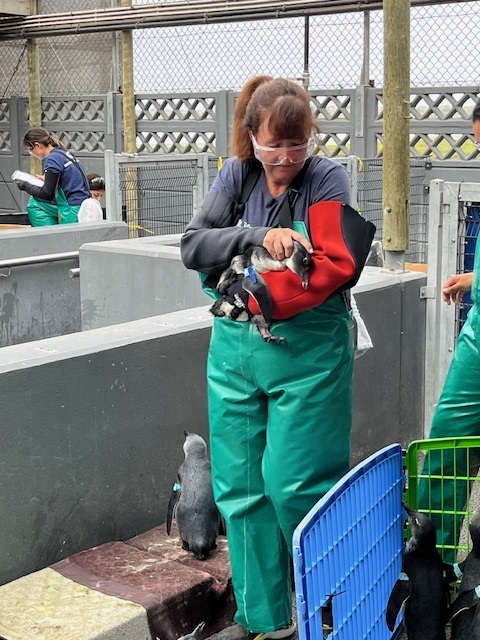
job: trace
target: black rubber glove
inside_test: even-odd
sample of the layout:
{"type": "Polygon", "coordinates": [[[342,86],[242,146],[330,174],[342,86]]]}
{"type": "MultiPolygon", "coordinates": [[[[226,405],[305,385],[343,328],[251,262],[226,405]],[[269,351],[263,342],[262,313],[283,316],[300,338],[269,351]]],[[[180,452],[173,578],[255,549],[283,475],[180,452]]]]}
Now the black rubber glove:
{"type": "Polygon", "coordinates": [[[229,285],[223,296],[225,300],[235,307],[232,310],[229,314],[229,317],[234,320],[236,319],[245,311],[250,315],[248,308],[249,293],[243,289],[242,284],[244,278],[243,273],[229,285]]]}

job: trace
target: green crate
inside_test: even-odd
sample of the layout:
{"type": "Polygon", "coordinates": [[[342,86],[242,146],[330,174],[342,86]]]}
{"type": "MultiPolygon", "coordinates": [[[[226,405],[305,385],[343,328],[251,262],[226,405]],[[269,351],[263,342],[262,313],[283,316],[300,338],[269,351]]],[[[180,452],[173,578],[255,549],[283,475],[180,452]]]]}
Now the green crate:
{"type": "Polygon", "coordinates": [[[480,437],[447,438],[413,441],[408,448],[405,458],[407,481],[405,500],[411,507],[426,514],[437,526],[437,546],[445,561],[451,562],[463,560],[471,547],[468,525],[471,517],[480,506],[480,477],[479,472],[480,450],[480,437]],[[442,528],[453,533],[445,538],[439,533],[442,528]]]}

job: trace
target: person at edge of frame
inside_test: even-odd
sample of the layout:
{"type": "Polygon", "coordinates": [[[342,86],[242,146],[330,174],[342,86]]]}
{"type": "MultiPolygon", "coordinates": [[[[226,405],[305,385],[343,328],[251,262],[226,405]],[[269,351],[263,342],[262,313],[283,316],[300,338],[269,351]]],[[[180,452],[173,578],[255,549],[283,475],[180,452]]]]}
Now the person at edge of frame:
{"type": "MultiPolygon", "coordinates": [[[[241,322],[225,318],[214,318],[207,367],[210,440],[215,500],[226,522],[235,597],[237,608],[234,620],[246,629],[246,637],[259,639],[291,637],[297,627],[292,617],[290,561],[293,531],[309,510],[349,469],[352,410],[352,386],[354,351],[354,326],[346,293],[335,294],[329,253],[339,249],[320,234],[315,207],[324,201],[350,202],[350,183],[344,167],[325,157],[311,157],[294,208],[293,229],[277,227],[279,210],[291,184],[313,153],[318,128],[311,111],[307,92],[293,81],[266,76],[251,77],[240,93],[235,107],[230,158],[224,162],[199,212],[194,215],[181,240],[181,254],[184,265],[199,272],[207,292],[216,297],[205,278],[219,275],[235,255],[243,253],[250,245],[263,245],[278,261],[292,255],[292,237],[304,245],[315,260],[321,255],[322,264],[312,271],[304,305],[301,281],[289,271],[263,274],[275,305],[274,283],[291,288],[283,315],[274,313],[271,332],[285,337],[285,344],[265,343],[252,322],[241,322]],[[236,221],[230,205],[238,201],[246,175],[253,164],[260,163],[260,175],[245,204],[240,220],[236,221]],[[314,283],[315,277],[323,279],[318,289],[314,283]],[[313,301],[313,291],[321,291],[313,301]]],[[[244,292],[246,306],[255,307],[255,301],[244,292]]],[[[351,278],[343,274],[345,284],[351,278]]]]}
{"type": "Polygon", "coordinates": [[[105,194],[106,189],[105,182],[105,178],[99,174],[95,173],[89,173],[87,176],[92,198],[93,198],[99,203],[102,210],[102,218],[106,220],[106,212],[104,207],[102,207],[102,199],[105,194]]]}
{"type": "Polygon", "coordinates": [[[77,222],[78,212],[83,201],[91,196],[85,170],[72,153],[64,149],[58,138],[42,127],[35,127],[28,130],[23,139],[23,146],[31,155],[43,162],[43,176],[44,184],[40,186],[33,185],[25,181],[17,182],[17,186],[22,190],[26,191],[30,196],[27,206],[27,212],[32,226],[43,226],[77,222]]]}
{"type": "MultiPolygon", "coordinates": [[[[442,300],[448,304],[461,304],[465,292],[471,291],[473,303],[457,340],[453,357],[432,421],[429,439],[470,436],[480,436],[480,258],[480,242],[476,241],[473,273],[454,274],[442,285],[442,300]]],[[[437,545],[443,549],[443,559],[448,562],[456,562],[455,549],[458,543],[463,517],[457,513],[466,506],[469,483],[465,480],[447,479],[475,476],[478,470],[478,450],[472,454],[471,469],[467,469],[467,456],[465,450],[452,451],[430,451],[426,457],[418,489],[418,505],[420,510],[433,511],[430,516],[437,529],[437,545]],[[437,476],[437,478],[428,478],[425,476],[437,476]]],[[[478,100],[472,113],[473,133],[476,147],[480,149],[480,100],[478,100]]]]}

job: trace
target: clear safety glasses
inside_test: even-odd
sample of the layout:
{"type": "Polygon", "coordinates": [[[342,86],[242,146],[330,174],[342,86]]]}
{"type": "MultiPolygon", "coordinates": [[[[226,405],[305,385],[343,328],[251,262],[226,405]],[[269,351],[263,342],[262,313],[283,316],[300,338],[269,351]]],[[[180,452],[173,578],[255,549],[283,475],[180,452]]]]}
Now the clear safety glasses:
{"type": "Polygon", "coordinates": [[[272,147],[259,145],[253,133],[250,134],[254,150],[255,157],[263,164],[272,165],[279,165],[283,164],[287,161],[292,164],[302,163],[315,152],[315,141],[312,137],[305,143],[300,145],[287,147],[272,147]]]}

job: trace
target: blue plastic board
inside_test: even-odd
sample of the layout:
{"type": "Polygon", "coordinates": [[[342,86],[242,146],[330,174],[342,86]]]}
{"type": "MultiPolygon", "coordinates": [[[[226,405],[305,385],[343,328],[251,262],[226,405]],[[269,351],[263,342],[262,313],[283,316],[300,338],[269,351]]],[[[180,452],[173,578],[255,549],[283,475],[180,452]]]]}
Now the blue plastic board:
{"type": "MultiPolygon", "coordinates": [[[[480,225],[480,207],[477,205],[468,205],[465,221],[464,254],[464,259],[463,272],[473,272],[475,251],[480,225]]],[[[473,301],[469,292],[464,294],[460,310],[459,325],[460,329],[465,322],[469,311],[473,305],[473,301]]]]}
{"type": "Polygon", "coordinates": [[[381,450],[358,465],[345,476],[321,499],[296,528],[293,538],[293,554],[299,636],[299,640],[323,640],[323,616],[330,601],[333,620],[332,630],[327,637],[333,640],[390,640],[393,636],[386,626],[385,611],[390,593],[401,569],[404,535],[405,514],[401,505],[405,480],[402,464],[402,449],[398,443],[381,450]]]}

